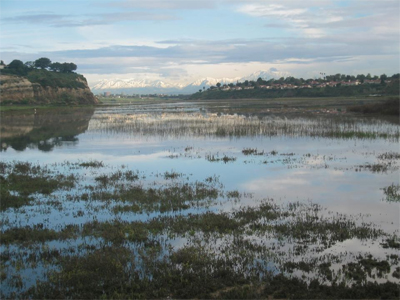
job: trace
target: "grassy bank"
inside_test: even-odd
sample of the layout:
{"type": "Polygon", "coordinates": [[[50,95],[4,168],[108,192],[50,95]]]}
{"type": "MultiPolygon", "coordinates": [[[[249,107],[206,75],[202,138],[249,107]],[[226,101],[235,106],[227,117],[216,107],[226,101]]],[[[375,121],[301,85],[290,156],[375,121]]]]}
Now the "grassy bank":
{"type": "Polygon", "coordinates": [[[350,107],[348,111],[366,114],[370,114],[389,115],[399,116],[400,114],[400,98],[393,98],[388,100],[387,100],[383,103],[375,103],[356,106],[350,107]]]}

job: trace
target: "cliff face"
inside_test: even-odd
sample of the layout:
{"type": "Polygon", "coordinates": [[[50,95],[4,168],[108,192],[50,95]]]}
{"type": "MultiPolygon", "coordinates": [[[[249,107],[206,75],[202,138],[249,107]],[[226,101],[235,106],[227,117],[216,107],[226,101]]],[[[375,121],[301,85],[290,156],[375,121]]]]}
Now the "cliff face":
{"type": "Polygon", "coordinates": [[[0,103],[7,104],[13,103],[18,104],[39,103],[46,104],[50,103],[61,104],[97,104],[98,100],[94,96],[87,84],[86,80],[82,77],[77,77],[76,80],[80,87],[72,87],[44,86],[38,83],[33,83],[24,77],[12,75],[0,74],[0,103]]]}

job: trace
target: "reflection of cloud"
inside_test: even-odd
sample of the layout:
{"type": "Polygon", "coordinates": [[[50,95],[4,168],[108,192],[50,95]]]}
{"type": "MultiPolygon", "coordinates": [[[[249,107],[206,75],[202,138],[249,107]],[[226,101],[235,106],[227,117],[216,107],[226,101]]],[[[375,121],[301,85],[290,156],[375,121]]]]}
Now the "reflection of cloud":
{"type": "Polygon", "coordinates": [[[315,192],[317,194],[328,192],[332,189],[334,181],[340,182],[344,174],[343,171],[335,170],[324,170],[324,177],[319,177],[314,174],[319,170],[313,170],[311,171],[302,171],[292,172],[288,174],[284,173],[274,174],[267,177],[259,178],[242,184],[243,188],[252,192],[267,195],[272,192],[277,193],[281,196],[289,195],[295,197],[301,197],[303,193],[306,199],[311,192],[315,192]]]}
{"type": "Polygon", "coordinates": [[[251,182],[245,184],[245,188],[252,191],[257,192],[264,191],[276,191],[285,190],[291,188],[299,188],[307,186],[311,186],[309,182],[303,179],[292,177],[286,178],[273,180],[269,179],[258,179],[251,182]]]}
{"type": "MultiPolygon", "coordinates": [[[[255,194],[255,198],[272,198],[276,200],[289,202],[310,200],[314,203],[318,203],[330,211],[357,216],[359,222],[363,221],[368,222],[372,221],[386,231],[391,232],[397,230],[399,225],[399,207],[390,203],[382,202],[382,187],[387,186],[387,182],[391,182],[396,179],[397,174],[368,174],[355,172],[325,169],[299,171],[275,170],[262,177],[245,182],[239,186],[239,190],[244,190],[255,194]],[[359,216],[362,211],[363,217],[359,216]]],[[[344,247],[351,247],[351,244],[344,247]]]]}

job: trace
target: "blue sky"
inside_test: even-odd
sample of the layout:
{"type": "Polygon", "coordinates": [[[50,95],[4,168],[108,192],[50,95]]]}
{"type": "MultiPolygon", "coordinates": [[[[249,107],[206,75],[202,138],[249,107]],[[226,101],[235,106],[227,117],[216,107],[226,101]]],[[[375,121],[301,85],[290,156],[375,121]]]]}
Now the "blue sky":
{"type": "Polygon", "coordinates": [[[37,1],[31,0],[0,0],[0,57],[6,64],[16,58],[26,62],[42,57],[61,62],[75,62],[78,66],[78,72],[85,75],[91,83],[101,79],[146,77],[168,81],[187,83],[203,77],[241,77],[257,71],[273,68],[290,73],[297,77],[311,78],[322,72],[354,74],[368,73],[379,75],[385,73],[389,75],[399,72],[400,20],[399,0],[349,0],[345,1],[323,0],[283,0],[279,1],[239,0],[116,0],[70,0],[66,1],[56,0],[37,1]]]}

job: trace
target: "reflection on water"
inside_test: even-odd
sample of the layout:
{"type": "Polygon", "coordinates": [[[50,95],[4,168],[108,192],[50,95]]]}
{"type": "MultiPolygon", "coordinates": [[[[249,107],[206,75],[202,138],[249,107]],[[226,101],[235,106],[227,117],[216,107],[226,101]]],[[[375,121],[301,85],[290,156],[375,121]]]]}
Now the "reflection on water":
{"type": "Polygon", "coordinates": [[[45,110],[35,109],[28,113],[24,112],[14,113],[16,112],[3,112],[1,116],[0,141],[2,151],[6,151],[8,147],[18,151],[23,151],[27,148],[35,148],[43,152],[51,151],[55,146],[70,145],[74,145],[79,141],[76,136],[86,131],[90,120],[94,112],[94,108],[80,108],[78,109],[59,109],[45,110]]]}
{"type": "MultiPolygon", "coordinates": [[[[218,255],[232,247],[242,250],[234,231],[227,234],[213,236],[214,242],[207,244],[203,239],[207,234],[189,227],[188,231],[180,234],[181,227],[173,223],[204,217],[205,222],[213,222],[212,217],[218,214],[227,222],[229,216],[250,215],[261,206],[276,205],[275,212],[282,208],[280,219],[270,212],[244,229],[239,235],[244,243],[263,248],[264,262],[279,265],[272,257],[288,254],[292,260],[324,260],[323,255],[339,257],[331,269],[339,272],[343,263],[356,260],[358,254],[372,254],[382,260],[397,250],[382,248],[376,236],[362,237],[364,226],[383,231],[386,237],[398,236],[399,210],[398,203],[385,200],[384,189],[398,183],[400,162],[399,147],[399,124],[385,120],[344,115],[266,114],[225,114],[217,111],[215,105],[210,112],[205,104],[176,103],[151,106],[147,105],[61,111],[50,114],[2,115],[1,132],[2,151],[1,158],[2,162],[23,161],[33,162],[45,167],[50,166],[51,174],[65,174],[76,180],[72,189],[60,189],[48,194],[36,192],[28,202],[32,204],[2,211],[1,230],[38,226],[64,233],[71,229],[86,232],[94,231],[93,238],[70,236],[69,247],[84,244],[94,248],[103,243],[112,243],[114,236],[100,226],[117,224],[120,229],[128,222],[157,222],[178,231],[157,233],[152,227],[153,238],[163,242],[163,253],[183,248],[196,239],[218,255]],[[357,234],[333,242],[322,239],[300,241],[285,237],[251,229],[264,226],[283,230],[286,221],[294,233],[300,213],[304,213],[302,227],[317,220],[329,227],[339,223],[344,229],[349,223],[357,234]],[[282,207],[295,207],[297,215],[284,211],[282,207]],[[307,243],[314,245],[303,252],[299,252],[299,247],[307,243]],[[154,196],[154,204],[147,201],[148,195],[154,196]],[[265,258],[266,252],[275,250],[274,254],[265,258]],[[308,208],[319,207],[310,214],[308,208]],[[303,205],[305,211],[296,210],[303,205]]],[[[45,277],[44,266],[31,267],[37,271],[39,280],[45,277]]],[[[46,243],[62,250],[67,248],[62,241],[46,243]]],[[[15,266],[11,262],[6,266],[10,272],[17,273],[15,266]]],[[[130,247],[136,250],[144,245],[131,243],[130,247]]],[[[14,249],[15,245],[8,245],[1,249],[14,249]]],[[[25,274],[28,278],[32,269],[27,268],[25,274]]],[[[292,271],[302,277],[305,272],[292,271]]],[[[58,182],[67,179],[57,175],[58,182]]],[[[44,251],[33,248],[28,251],[44,251]]],[[[132,233],[128,230],[125,237],[132,233]]]]}
{"type": "Polygon", "coordinates": [[[158,136],[172,138],[192,137],[199,138],[212,136],[221,137],[243,137],[262,136],[267,137],[276,136],[303,137],[301,136],[318,137],[345,138],[383,138],[399,141],[399,126],[384,121],[342,116],[328,116],[308,118],[296,116],[289,118],[282,116],[263,116],[225,115],[217,113],[209,113],[203,112],[189,112],[137,113],[109,113],[95,114],[90,123],[90,131],[106,134],[117,134],[158,136]]]}

